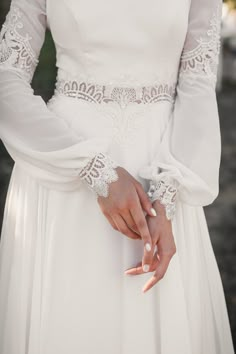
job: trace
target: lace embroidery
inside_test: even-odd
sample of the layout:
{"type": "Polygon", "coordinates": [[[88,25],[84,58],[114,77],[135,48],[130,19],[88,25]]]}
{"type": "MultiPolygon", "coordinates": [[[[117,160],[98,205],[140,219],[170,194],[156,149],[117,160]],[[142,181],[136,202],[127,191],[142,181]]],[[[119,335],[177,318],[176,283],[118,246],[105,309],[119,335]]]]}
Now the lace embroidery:
{"type": "Polygon", "coordinates": [[[79,177],[87,183],[88,187],[92,190],[99,196],[107,197],[109,193],[109,184],[117,180],[118,180],[118,175],[115,169],[118,165],[109,157],[102,153],[98,153],[80,172],[79,177]]]}
{"type": "Polygon", "coordinates": [[[219,5],[215,14],[214,13],[210,22],[210,26],[206,34],[205,38],[201,37],[201,38],[197,40],[198,46],[192,50],[183,52],[181,57],[180,68],[180,75],[184,73],[203,73],[208,76],[212,85],[216,84],[218,62],[219,58],[220,46],[221,45],[220,40],[221,14],[221,8],[219,5]]]}
{"type": "Polygon", "coordinates": [[[7,16],[6,21],[2,28],[0,35],[0,66],[3,65],[8,68],[14,67],[22,70],[27,80],[31,80],[33,76],[35,68],[38,62],[32,49],[30,43],[31,38],[28,33],[25,33],[24,36],[19,33],[19,29],[23,29],[24,27],[23,23],[21,20],[23,14],[17,7],[12,5],[10,11],[7,16]]]}
{"type": "Polygon", "coordinates": [[[55,95],[57,93],[62,94],[67,96],[85,100],[89,102],[98,103],[98,104],[103,103],[116,102],[121,108],[125,108],[129,103],[143,104],[154,103],[162,101],[167,101],[173,103],[175,99],[176,85],[161,84],[152,86],[135,87],[116,87],[112,85],[100,85],[78,80],[70,80],[58,79],[56,85],[55,95]]]}
{"type": "Polygon", "coordinates": [[[148,114],[151,114],[152,106],[159,102],[165,102],[170,103],[173,108],[176,94],[176,78],[168,76],[169,78],[168,83],[164,84],[159,78],[154,77],[153,83],[144,84],[144,82],[135,86],[131,86],[133,81],[126,76],[126,81],[122,82],[121,77],[112,82],[110,81],[105,82],[100,80],[96,82],[94,77],[87,75],[79,74],[72,76],[63,70],[59,69],[55,89],[54,96],[61,95],[83,100],[90,104],[90,109],[95,109],[95,113],[99,112],[102,118],[106,118],[110,128],[110,132],[113,143],[122,145],[122,149],[128,149],[132,144],[137,143],[136,137],[142,126],[145,128],[148,114]],[[130,86],[125,86],[127,84],[130,86]]]}
{"type": "Polygon", "coordinates": [[[147,193],[152,203],[156,200],[159,200],[165,207],[166,212],[166,216],[168,220],[172,220],[174,216],[176,207],[177,189],[169,180],[159,180],[156,184],[155,182],[151,180],[149,189],[147,193]]]}

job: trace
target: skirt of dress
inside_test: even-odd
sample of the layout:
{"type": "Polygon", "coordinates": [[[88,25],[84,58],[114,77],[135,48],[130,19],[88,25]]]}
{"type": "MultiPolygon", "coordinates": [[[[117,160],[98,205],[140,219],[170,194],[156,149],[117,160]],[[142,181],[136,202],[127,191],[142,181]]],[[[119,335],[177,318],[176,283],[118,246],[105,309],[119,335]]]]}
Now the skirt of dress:
{"type": "MultiPolygon", "coordinates": [[[[210,240],[203,207],[194,207],[178,202],[175,217],[172,224],[177,250],[163,279],[153,288],[143,295],[141,289],[152,273],[135,276],[126,276],[123,271],[141,261],[143,248],[142,242],[129,239],[112,229],[99,208],[94,194],[84,186],[72,191],[63,191],[46,184],[16,162],[11,177],[5,207],[0,247],[0,354],[207,354],[234,354],[222,283],[210,240]]],[[[165,102],[151,106],[131,105],[124,109],[112,103],[98,107],[88,107],[89,116],[80,115],[78,99],[58,98],[51,103],[51,108],[74,129],[86,136],[115,133],[110,155],[138,179],[138,169],[153,158],[165,126],[169,108],[165,102]]],[[[146,189],[145,182],[141,181],[146,189]]]]}

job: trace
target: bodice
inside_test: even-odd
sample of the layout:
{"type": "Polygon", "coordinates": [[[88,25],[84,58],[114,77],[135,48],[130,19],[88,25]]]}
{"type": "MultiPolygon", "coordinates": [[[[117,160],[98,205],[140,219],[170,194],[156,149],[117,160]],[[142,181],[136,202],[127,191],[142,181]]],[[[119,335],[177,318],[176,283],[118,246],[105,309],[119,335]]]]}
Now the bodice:
{"type": "Polygon", "coordinates": [[[137,146],[142,146],[145,132],[149,133],[148,117],[153,117],[152,124],[159,124],[161,119],[169,118],[162,131],[159,126],[151,129],[155,133],[153,151],[141,161],[138,155],[140,167],[138,176],[155,184],[151,198],[157,198],[170,205],[170,195],[176,195],[174,188],[168,186],[177,182],[181,200],[192,205],[208,205],[218,193],[218,176],[220,157],[220,135],[215,87],[219,53],[222,0],[182,0],[170,2],[158,0],[139,1],[135,0],[14,0],[0,34],[0,64],[1,136],[14,156],[20,151],[20,161],[28,162],[47,171],[45,179],[52,172],[49,179],[65,182],[77,182],[78,177],[90,176],[95,165],[103,166],[104,170],[97,180],[99,185],[110,181],[107,177],[112,176],[109,155],[114,141],[119,141],[120,146],[128,146],[122,141],[132,141],[133,136],[127,128],[127,137],[121,133],[134,122],[131,118],[143,117],[143,128],[137,124],[139,135],[137,146]],[[59,95],[51,107],[45,105],[42,99],[34,96],[30,87],[44,39],[47,25],[50,29],[56,46],[58,74],[56,89],[59,95]],[[162,135],[157,147],[157,130],[162,135]],[[84,99],[78,101],[61,95],[84,99]],[[121,136],[122,140],[113,140],[114,136],[121,136]],[[89,104],[84,100],[102,105],[89,104]]]}
{"type": "Polygon", "coordinates": [[[131,0],[102,0],[98,2],[90,0],[47,0],[47,15],[48,25],[51,30],[56,47],[57,55],[57,66],[63,73],[64,80],[66,73],[72,77],[79,75],[84,77],[87,81],[102,84],[113,83],[120,86],[126,86],[145,85],[154,83],[171,85],[176,81],[181,53],[186,35],[189,7],[189,0],[181,0],[171,4],[157,0],[149,0],[142,2],[131,0]]]}

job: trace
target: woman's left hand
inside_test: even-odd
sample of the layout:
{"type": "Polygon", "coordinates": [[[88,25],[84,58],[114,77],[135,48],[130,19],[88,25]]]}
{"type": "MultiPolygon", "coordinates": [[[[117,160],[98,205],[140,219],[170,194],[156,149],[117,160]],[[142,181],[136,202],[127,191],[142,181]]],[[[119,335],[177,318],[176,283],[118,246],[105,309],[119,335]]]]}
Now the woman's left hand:
{"type": "MultiPolygon", "coordinates": [[[[150,272],[154,272],[153,276],[149,280],[142,289],[144,293],[145,292],[152,288],[157,282],[163,278],[166,272],[169,265],[171,259],[176,252],[176,247],[172,231],[172,226],[171,221],[166,218],[165,208],[158,200],[153,203],[153,207],[157,212],[157,216],[155,217],[146,216],[147,222],[152,239],[152,249],[150,253],[153,255],[151,265],[149,270],[146,271],[150,272]],[[158,250],[155,252],[155,248],[158,250]]],[[[135,275],[144,274],[143,265],[143,261],[141,261],[136,266],[125,271],[125,274],[131,275],[135,275]]]]}

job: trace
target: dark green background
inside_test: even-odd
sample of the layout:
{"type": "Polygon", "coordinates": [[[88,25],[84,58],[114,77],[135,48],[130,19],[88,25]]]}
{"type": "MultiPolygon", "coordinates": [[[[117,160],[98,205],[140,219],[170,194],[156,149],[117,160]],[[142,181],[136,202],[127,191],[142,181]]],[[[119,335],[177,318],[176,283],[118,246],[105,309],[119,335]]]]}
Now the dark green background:
{"type": "MultiPolygon", "coordinates": [[[[205,209],[212,242],[221,274],[224,287],[229,314],[234,340],[236,342],[236,264],[235,260],[236,250],[236,241],[235,237],[236,231],[236,87],[232,83],[224,82],[222,91],[218,95],[218,99],[222,137],[222,157],[220,177],[220,194],[216,201],[210,206],[205,209]]],[[[40,56],[40,62],[35,74],[33,82],[33,86],[36,94],[40,94],[46,101],[50,98],[53,92],[56,74],[55,63],[55,50],[51,36],[48,31],[46,34],[46,40],[40,56]]],[[[3,213],[6,194],[13,162],[7,153],[3,145],[0,140],[0,229],[2,220],[3,213]]],[[[7,11],[9,7],[9,0],[0,0],[0,27],[3,22],[7,11]]]]}

